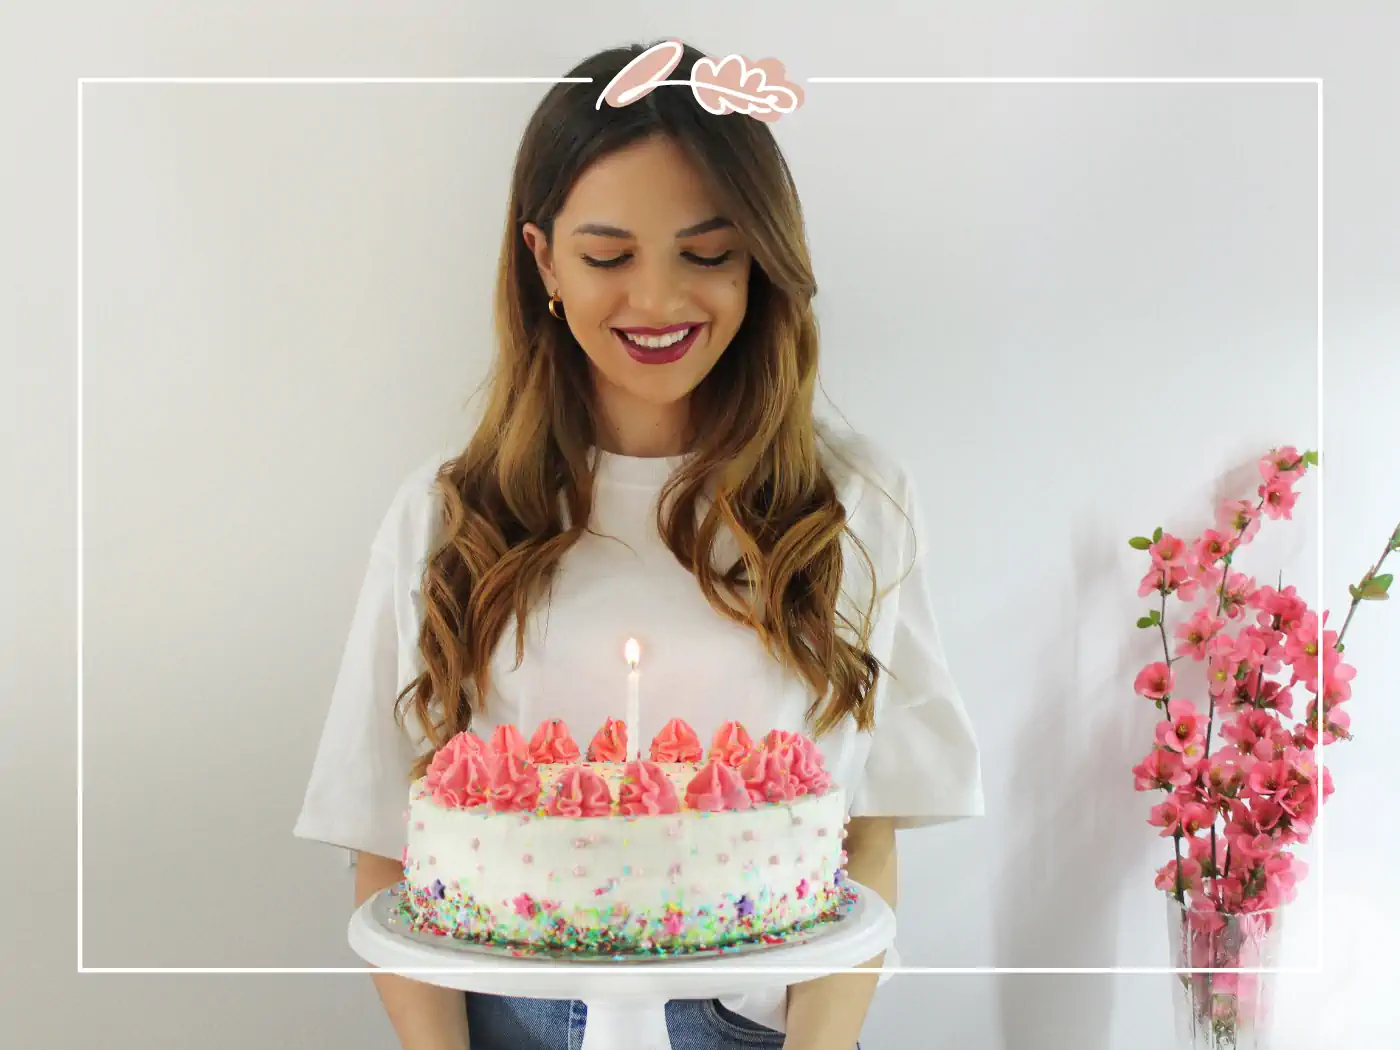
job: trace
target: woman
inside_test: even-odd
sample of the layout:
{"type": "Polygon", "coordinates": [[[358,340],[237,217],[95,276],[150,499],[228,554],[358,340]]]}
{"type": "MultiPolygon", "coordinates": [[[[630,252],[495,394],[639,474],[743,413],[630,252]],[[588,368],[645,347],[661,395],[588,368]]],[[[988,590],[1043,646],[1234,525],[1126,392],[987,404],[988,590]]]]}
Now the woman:
{"type": "MultiPolygon", "coordinates": [[[[403,484],[378,535],[296,833],[358,851],[356,902],[400,880],[407,784],[453,733],[559,718],[583,733],[617,713],[622,640],[640,638],[646,679],[644,734],[679,716],[706,738],[723,720],[813,733],[850,801],[849,876],[895,902],[895,830],[981,813],[980,767],[973,732],[944,662],[917,550],[920,514],[906,470],[866,442],[825,433],[813,419],[819,341],[811,303],[815,290],[797,193],[768,125],[744,115],[706,113],[686,87],[662,86],[623,108],[596,105],[601,89],[643,49],[632,46],[596,54],[568,74],[592,83],[555,85],[532,117],[516,157],[496,295],[497,362],[484,417],[465,451],[444,464],[433,461],[403,484]]],[[[670,1002],[666,1015],[674,1047],[786,1046],[795,1050],[848,1050],[855,1045],[876,978],[848,974],[755,991],[735,1001],[670,1002]]],[[[561,1050],[576,1046],[587,1016],[582,1004],[458,994],[400,977],[377,974],[374,981],[405,1050],[561,1050]]],[[[678,77],[702,54],[687,48],[678,77]]]]}

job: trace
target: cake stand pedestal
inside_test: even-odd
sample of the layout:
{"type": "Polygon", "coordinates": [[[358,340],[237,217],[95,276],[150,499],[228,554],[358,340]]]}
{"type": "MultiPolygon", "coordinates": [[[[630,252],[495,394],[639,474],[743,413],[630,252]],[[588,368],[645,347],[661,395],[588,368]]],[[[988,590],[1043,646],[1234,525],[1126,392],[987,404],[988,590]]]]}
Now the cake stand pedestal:
{"type": "Polygon", "coordinates": [[[416,940],[388,919],[388,889],[367,900],[353,915],[347,932],[351,948],[371,966],[438,986],[486,994],[584,1001],[588,1008],[583,1050],[670,1050],[664,1008],[667,1000],[723,998],[751,991],[757,986],[805,981],[859,965],[890,947],[895,938],[895,914],[876,893],[854,882],[847,884],[857,897],[851,910],[819,935],[797,943],[732,954],[709,954],[620,962],[604,960],[561,961],[497,956],[416,940]]]}

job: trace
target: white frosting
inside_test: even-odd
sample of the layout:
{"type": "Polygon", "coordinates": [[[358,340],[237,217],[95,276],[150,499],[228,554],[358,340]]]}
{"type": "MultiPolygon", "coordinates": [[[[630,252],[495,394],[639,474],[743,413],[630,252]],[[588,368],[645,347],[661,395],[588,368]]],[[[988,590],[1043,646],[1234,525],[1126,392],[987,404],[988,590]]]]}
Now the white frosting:
{"type": "MultiPolygon", "coordinates": [[[[606,931],[628,944],[639,937],[667,945],[721,944],[812,922],[836,904],[836,871],[840,868],[845,806],[840,788],[786,802],[758,804],[747,810],[712,813],[690,811],[654,816],[555,817],[536,813],[494,812],[486,806],[448,810],[434,801],[419,781],[411,788],[405,873],[409,886],[439,898],[441,914],[435,923],[461,934],[529,943],[561,938],[547,930],[547,917],[557,916],[576,931],[606,931]],[[740,898],[753,906],[748,922],[741,920],[740,898]],[[669,909],[684,912],[663,922],[669,909]],[[535,916],[532,900],[545,911],[535,916]]],[[[663,766],[684,805],[684,787],[698,766],[663,766]]],[[[608,780],[616,800],[621,766],[589,765],[608,780]]],[[[542,805],[562,766],[542,766],[542,805]]]]}

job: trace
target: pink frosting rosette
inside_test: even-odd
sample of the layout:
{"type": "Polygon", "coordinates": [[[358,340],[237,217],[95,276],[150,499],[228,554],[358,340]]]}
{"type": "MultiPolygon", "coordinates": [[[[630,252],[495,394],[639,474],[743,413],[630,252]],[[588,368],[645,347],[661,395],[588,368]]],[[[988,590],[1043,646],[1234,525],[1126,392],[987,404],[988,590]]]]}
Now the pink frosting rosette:
{"type": "Polygon", "coordinates": [[[545,810],[551,816],[576,817],[599,817],[611,815],[612,810],[612,800],[608,786],[603,777],[582,765],[573,765],[561,773],[545,810]]]}
{"type": "Polygon", "coordinates": [[[529,759],[538,764],[569,763],[576,762],[580,756],[580,750],[572,738],[567,726],[562,720],[555,719],[542,722],[529,742],[528,753],[529,759]]]}
{"type": "Polygon", "coordinates": [[[655,763],[639,760],[627,764],[624,771],[624,782],[619,793],[620,813],[629,816],[672,814],[680,810],[679,798],[671,781],[655,763]]]}
{"type": "Polygon", "coordinates": [[[754,746],[751,737],[743,725],[735,721],[726,721],[717,731],[712,741],[709,758],[731,767],[738,767],[754,746]]]}
{"type": "Polygon", "coordinates": [[[778,750],[771,750],[765,746],[750,753],[738,770],[752,801],[760,803],[790,801],[800,796],[799,782],[792,769],[793,750],[789,747],[778,750]]]}
{"type": "Polygon", "coordinates": [[[492,810],[498,812],[533,810],[537,805],[541,787],[538,769],[526,760],[514,754],[494,754],[488,762],[489,778],[489,803],[492,810]]]}
{"type": "Polygon", "coordinates": [[[663,728],[652,741],[650,755],[652,761],[658,763],[677,763],[700,762],[703,756],[703,750],[698,737],[692,728],[682,719],[672,718],[663,728]]]}
{"type": "Polygon", "coordinates": [[[587,757],[591,762],[625,762],[627,755],[627,732],[625,723],[610,717],[594,736],[589,746],[587,757]]]}
{"type": "Polygon", "coordinates": [[[812,740],[804,736],[798,736],[794,743],[794,754],[791,769],[800,786],[799,794],[820,795],[830,790],[832,782],[830,776],[825,769],[822,753],[812,740]]]}
{"type": "Polygon", "coordinates": [[[715,812],[748,809],[751,805],[750,793],[738,771],[713,760],[704,765],[686,787],[686,805],[691,810],[715,812]]]}
{"type": "Polygon", "coordinates": [[[485,748],[480,739],[470,732],[461,732],[435,753],[425,775],[425,787],[435,802],[445,808],[467,808],[485,803],[488,797],[489,781],[485,748]]]}
{"type": "Polygon", "coordinates": [[[496,755],[512,755],[524,759],[528,759],[528,750],[527,745],[522,735],[514,724],[508,723],[497,726],[490,739],[490,751],[496,755]]]}
{"type": "Polygon", "coordinates": [[[797,741],[801,739],[801,734],[774,728],[762,739],[761,747],[774,752],[781,752],[796,746],[797,741]]]}

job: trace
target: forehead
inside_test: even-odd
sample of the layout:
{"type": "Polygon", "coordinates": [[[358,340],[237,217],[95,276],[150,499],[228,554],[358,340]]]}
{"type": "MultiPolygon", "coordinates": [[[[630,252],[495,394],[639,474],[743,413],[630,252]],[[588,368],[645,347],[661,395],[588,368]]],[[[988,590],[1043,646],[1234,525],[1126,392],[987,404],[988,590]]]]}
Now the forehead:
{"type": "Polygon", "coordinates": [[[642,237],[656,235],[671,238],[680,229],[711,218],[720,213],[719,204],[700,172],[680,147],[667,138],[657,136],[618,150],[596,161],[575,182],[559,214],[560,226],[566,232],[583,222],[605,223],[626,229],[642,237]]]}

